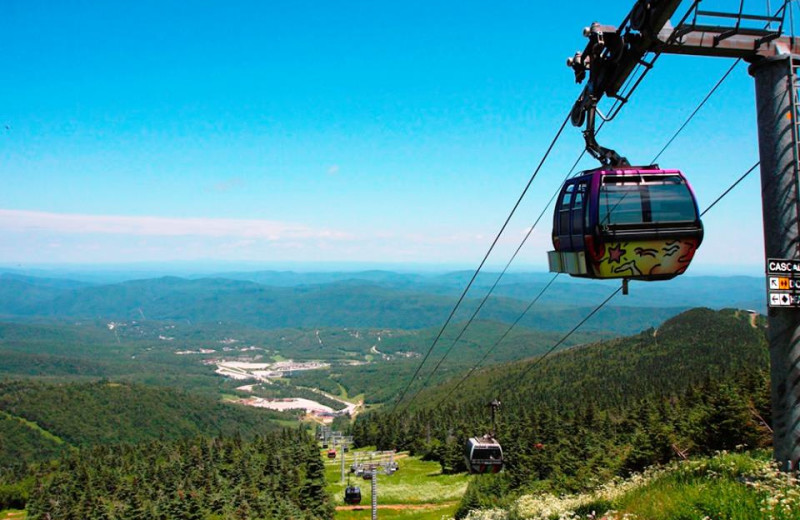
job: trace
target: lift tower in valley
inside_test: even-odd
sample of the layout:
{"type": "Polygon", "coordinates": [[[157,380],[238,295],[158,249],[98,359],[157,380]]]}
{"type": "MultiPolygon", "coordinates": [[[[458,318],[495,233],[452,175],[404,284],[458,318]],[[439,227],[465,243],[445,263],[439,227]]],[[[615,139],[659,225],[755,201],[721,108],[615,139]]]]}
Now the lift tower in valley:
{"type": "Polygon", "coordinates": [[[738,11],[726,12],[700,10],[700,0],[694,0],[674,26],[671,21],[683,0],[637,0],[633,8],[618,27],[594,23],[583,32],[589,41],[584,50],[567,61],[578,83],[587,82],[572,110],[571,119],[574,126],[583,126],[587,151],[604,165],[613,166],[628,163],[617,151],[599,145],[595,137],[595,118],[612,119],[627,100],[660,54],[681,54],[745,59],[750,65],[749,72],[755,80],[765,246],[765,260],[768,282],[768,338],[770,351],[774,457],[785,471],[797,470],[800,459],[800,185],[798,173],[800,156],[798,77],[800,46],[794,36],[785,36],[784,22],[791,13],[789,0],[785,1],[771,14],[743,13],[743,0],[739,2],[738,11]],[[596,108],[604,95],[617,101],[609,114],[601,114],[596,108]]]}

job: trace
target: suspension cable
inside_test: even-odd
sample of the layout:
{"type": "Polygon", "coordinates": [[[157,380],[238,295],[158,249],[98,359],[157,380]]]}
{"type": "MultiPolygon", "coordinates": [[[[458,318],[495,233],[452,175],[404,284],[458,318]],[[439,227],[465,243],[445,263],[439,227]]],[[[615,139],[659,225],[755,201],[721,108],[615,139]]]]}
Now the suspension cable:
{"type": "Polygon", "coordinates": [[[716,83],[685,121],[656,155],[651,162],[654,164],[663,153],[691,121],[694,117],[716,91],[720,85],[724,82],[737,65],[741,62],[741,58],[738,58],[716,83]]]}
{"type": "MultiPolygon", "coordinates": [[[[742,59],[737,59],[734,63],[723,75],[695,108],[683,123],[651,161],[654,164],[663,153],[673,142],[676,138],[685,128],[726,79],[742,59]]],[[[439,402],[439,404],[443,403],[454,391],[457,388],[483,363],[488,356],[519,322],[530,309],[534,303],[540,299],[544,291],[546,291],[555,279],[554,277],[541,293],[537,295],[531,303],[515,321],[510,328],[506,330],[500,340],[493,344],[487,352],[476,365],[471,368],[466,376],[448,393],[446,397],[439,402]]],[[[560,187],[551,198],[543,211],[539,216],[520,245],[521,248],[548,208],[560,191],[560,187]]],[[[706,212],[749,174],[759,164],[757,163],[738,180],[719,198],[700,215],[702,217],[706,212]]],[[[566,178],[569,178],[586,152],[584,149],[568,173],[566,178]]],[[[606,121],[602,121],[597,130],[597,134],[601,130],[606,121]]],[[[512,262],[519,250],[518,248],[511,260],[512,262]]],[[[414,397],[415,397],[422,391],[420,389],[414,397]]],[[[481,302],[482,306],[486,299],[481,302]]],[[[497,285],[497,281],[492,289],[497,285]]],[[[471,319],[467,326],[471,323],[471,319]]]]}
{"type": "Polygon", "coordinates": [[[729,187],[716,199],[700,214],[701,218],[703,216],[710,210],[722,199],[730,192],[743,180],[753,171],[760,165],[760,161],[758,161],[741,176],[729,187]]]}
{"type": "MultiPolygon", "coordinates": [[[[453,310],[409,382],[394,405],[391,413],[394,413],[415,379],[448,325],[492,250],[499,237],[502,233],[534,178],[552,149],[570,117],[568,116],[535,171],[524,191],[483,260],[465,289],[453,310]]],[[[404,412],[424,388],[458,341],[466,331],[490,296],[533,231],[536,223],[529,230],[519,246],[484,298],[438,363],[430,373],[423,384],[403,409],[404,412]]],[[[657,52],[649,67],[642,73],[626,96],[617,96],[608,112],[614,116],[602,120],[595,134],[599,132],[605,123],[613,118],[623,107],[631,95],[660,55],[657,52]]],[[[585,148],[575,162],[567,175],[568,179],[586,152],[585,148]]],[[[558,189],[546,206],[542,213],[543,214],[560,191],[558,189]]],[[[629,86],[632,81],[632,75],[624,83],[629,86]]],[[[643,64],[638,64],[636,70],[641,68],[643,64]]],[[[536,222],[537,224],[542,217],[541,213],[536,222]]]]}
{"type": "Polygon", "coordinates": [[[417,368],[392,409],[392,413],[394,413],[418,375],[422,367],[427,360],[450,322],[466,296],[468,292],[500,238],[530,187],[561,135],[567,123],[570,119],[569,113],[561,125],[542,158],[502,226],[475,272],[434,340],[423,359],[417,368]]]}
{"type": "Polygon", "coordinates": [[[450,397],[481,365],[501,342],[509,335],[513,328],[517,325],[533,306],[544,294],[554,282],[561,273],[556,273],[533,300],[528,305],[526,308],[518,317],[506,330],[496,342],[485,352],[483,356],[454,387],[450,390],[446,396],[437,403],[436,408],[447,401],[450,397]]]}
{"type": "MultiPolygon", "coordinates": [[[[416,398],[421,393],[477,316],[524,245],[548,208],[560,191],[559,187],[533,225],[529,230],[489,290],[448,348],[420,387],[404,407],[403,411],[407,410],[416,398]]],[[[394,413],[416,378],[461,303],[508,223],[559,137],[565,126],[565,121],[536,169],[526,187],[475,273],[436,338],[392,409],[394,413]]],[[[692,120],[740,62],[739,57],[715,84],[678,129],[650,162],[654,164],[692,120]]],[[[498,341],[493,344],[481,359],[440,403],[445,401],[480,365],[527,313],[554,281],[555,276],[504,333],[498,341]]],[[[757,163],[710,206],[707,211],[749,174],[759,164],[757,163]]],[[[614,110],[619,111],[625,103],[616,98],[609,112],[615,115],[614,110]]],[[[586,152],[584,148],[565,178],[569,178],[586,152]]],[[[638,79],[625,99],[627,100],[646,74],[646,72],[638,79]]],[[[607,121],[603,120],[599,126],[596,133],[600,131],[607,121]]],[[[661,54],[656,53],[653,63],[661,54]]]]}
{"type": "MultiPolygon", "coordinates": [[[[602,302],[598,305],[586,316],[567,333],[560,339],[547,351],[524,370],[515,380],[513,385],[507,385],[508,389],[520,383],[528,373],[540,363],[550,354],[554,351],[561,345],[588,320],[598,312],[622,290],[621,286],[614,291],[602,302]]],[[[500,395],[502,392],[498,392],[500,395]]]]}
{"type": "MultiPolygon", "coordinates": [[[[457,337],[453,341],[444,355],[430,373],[421,387],[412,397],[403,409],[404,412],[427,385],[434,374],[462,336],[475,319],[477,315],[493,292],[523,247],[534,231],[547,210],[560,192],[560,186],[559,186],[527,232],[519,245],[497,278],[494,283],[464,326],[457,337]]],[[[470,374],[476,369],[511,331],[517,323],[521,320],[552,284],[558,274],[557,274],[534,299],[518,317],[495,344],[491,347],[483,357],[480,362],[469,371],[470,374]]],[[[586,153],[585,148],[575,162],[567,174],[564,180],[568,179],[575,169],[582,158],[586,153]]],[[[597,131],[599,131],[604,123],[602,122],[597,131]]]]}
{"type": "MultiPolygon", "coordinates": [[[[477,309],[470,318],[458,336],[453,342],[437,365],[429,375],[425,382],[404,407],[402,411],[407,410],[410,405],[427,385],[433,375],[450,352],[465,331],[474,320],[478,312],[483,306],[490,296],[526,242],[529,238],[544,215],[559,193],[561,188],[559,186],[541,212],[534,223],[529,229],[509,261],[481,302],[477,309]]],[[[552,279],[517,318],[511,326],[507,329],[499,340],[487,351],[479,362],[470,369],[469,373],[473,373],[488,356],[511,331],[514,327],[527,313],[553,283],[558,274],[552,279]]],[[[565,177],[564,182],[571,176],[580,161],[586,153],[585,148],[573,164],[565,177]]],[[[606,122],[602,121],[598,128],[598,133],[606,122]]]]}

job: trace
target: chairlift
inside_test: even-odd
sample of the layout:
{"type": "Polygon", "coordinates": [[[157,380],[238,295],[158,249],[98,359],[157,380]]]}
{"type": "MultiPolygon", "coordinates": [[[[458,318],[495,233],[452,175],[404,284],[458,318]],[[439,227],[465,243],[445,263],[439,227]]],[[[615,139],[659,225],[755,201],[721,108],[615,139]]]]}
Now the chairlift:
{"type": "Polygon", "coordinates": [[[576,277],[651,281],[671,279],[685,272],[703,238],[703,228],[693,191],[681,171],[661,169],[656,165],[642,167],[621,166],[615,167],[606,166],[584,172],[564,182],[555,207],[552,236],[554,251],[548,252],[550,272],[566,273],[576,277]]]}

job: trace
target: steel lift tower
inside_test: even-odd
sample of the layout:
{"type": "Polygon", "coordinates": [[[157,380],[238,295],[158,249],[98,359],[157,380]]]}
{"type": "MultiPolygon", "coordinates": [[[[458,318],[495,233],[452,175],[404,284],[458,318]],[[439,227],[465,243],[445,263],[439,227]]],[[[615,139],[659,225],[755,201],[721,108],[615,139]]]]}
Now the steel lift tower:
{"type": "Polygon", "coordinates": [[[774,456],[784,471],[797,471],[800,460],[800,235],[799,130],[798,69],[800,65],[800,46],[794,36],[785,36],[784,21],[791,15],[789,1],[784,1],[773,14],[745,14],[741,0],[737,11],[725,12],[700,10],[700,0],[694,0],[675,26],[670,22],[682,0],[638,0],[618,28],[594,23],[583,32],[589,41],[584,50],[567,61],[578,83],[588,80],[571,113],[572,125],[582,126],[588,152],[606,166],[627,165],[626,159],[613,150],[600,146],[595,139],[595,120],[597,116],[609,121],[614,117],[660,54],[681,54],[745,59],[750,64],[749,71],[755,82],[762,192],[765,255],[768,283],[768,337],[770,353],[774,456]],[[601,114],[596,107],[604,95],[617,101],[609,114],[601,114]]]}

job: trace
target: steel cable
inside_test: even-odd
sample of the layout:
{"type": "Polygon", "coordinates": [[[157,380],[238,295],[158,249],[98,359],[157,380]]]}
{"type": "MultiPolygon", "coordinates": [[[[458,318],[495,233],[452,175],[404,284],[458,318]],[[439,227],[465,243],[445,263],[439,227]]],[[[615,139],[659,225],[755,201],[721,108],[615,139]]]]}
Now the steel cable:
{"type": "Polygon", "coordinates": [[[393,407],[392,413],[394,413],[418,375],[427,360],[450,322],[463,301],[465,297],[506,228],[542,167],[562,133],[567,123],[570,119],[570,115],[568,114],[551,142],[542,158],[501,228],[495,237],[490,247],[446,320],[424,357],[393,407]]]}

